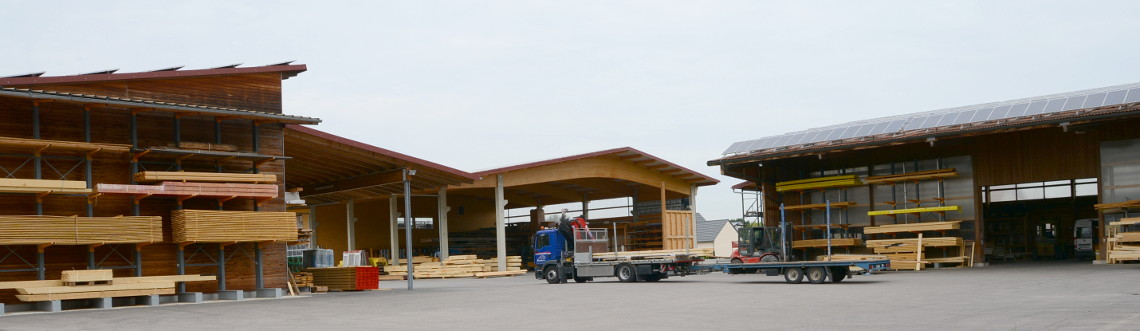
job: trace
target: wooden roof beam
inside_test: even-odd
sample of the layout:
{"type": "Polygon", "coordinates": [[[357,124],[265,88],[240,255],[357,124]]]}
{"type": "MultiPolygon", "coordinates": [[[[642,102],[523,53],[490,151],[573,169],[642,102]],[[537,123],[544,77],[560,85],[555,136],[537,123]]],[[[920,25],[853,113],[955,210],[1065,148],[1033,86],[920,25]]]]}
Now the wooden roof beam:
{"type": "Polygon", "coordinates": [[[387,170],[360,176],[344,178],[335,181],[308,185],[304,186],[303,192],[314,195],[319,194],[325,194],[382,185],[399,183],[403,181],[403,169],[387,170]]]}

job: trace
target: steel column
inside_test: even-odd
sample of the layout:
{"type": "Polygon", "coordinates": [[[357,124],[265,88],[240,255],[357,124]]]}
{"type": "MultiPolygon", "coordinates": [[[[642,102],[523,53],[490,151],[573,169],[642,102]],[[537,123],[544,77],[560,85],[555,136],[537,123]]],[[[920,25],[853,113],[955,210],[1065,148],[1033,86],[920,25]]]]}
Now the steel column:
{"type": "MultiPolygon", "coordinates": [[[[176,257],[178,261],[177,265],[177,269],[178,275],[185,275],[185,270],[186,264],[184,251],[186,246],[182,243],[178,243],[178,247],[176,253],[176,257]]],[[[177,294],[185,293],[185,282],[177,282],[177,294]]]]}
{"type": "Polygon", "coordinates": [[[500,174],[496,176],[495,201],[496,239],[497,265],[497,271],[506,271],[506,250],[505,227],[505,206],[507,202],[504,197],[504,182],[503,175],[500,174]]]}
{"type": "Polygon", "coordinates": [[[263,277],[263,264],[261,247],[261,243],[254,243],[255,257],[255,268],[256,266],[255,275],[255,288],[259,290],[264,288],[263,277]]]}
{"type": "Polygon", "coordinates": [[[37,280],[45,280],[45,269],[44,255],[45,255],[44,251],[45,247],[43,246],[37,246],[37,280]]]}
{"type": "Polygon", "coordinates": [[[442,261],[446,260],[449,256],[448,220],[447,214],[450,209],[447,205],[447,189],[442,187],[438,193],[437,202],[437,216],[439,220],[439,229],[440,250],[439,257],[442,261]]]}
{"type": "Polygon", "coordinates": [[[136,244],[134,248],[135,248],[135,277],[143,277],[142,258],[142,253],[141,251],[143,246],[140,244],[136,244]]]}
{"type": "Polygon", "coordinates": [[[219,243],[218,246],[217,273],[218,291],[220,292],[226,290],[226,284],[225,261],[226,261],[225,246],[224,244],[219,243]]]}
{"type": "Polygon", "coordinates": [[[412,222],[411,193],[411,186],[410,177],[412,174],[406,167],[403,171],[404,200],[405,238],[407,265],[408,270],[407,275],[407,282],[408,290],[413,290],[414,268],[412,248],[412,230],[415,226],[412,222]]]}
{"type": "Polygon", "coordinates": [[[354,200],[350,199],[345,203],[346,211],[346,219],[347,251],[355,250],[355,224],[356,220],[355,215],[354,200]]]}

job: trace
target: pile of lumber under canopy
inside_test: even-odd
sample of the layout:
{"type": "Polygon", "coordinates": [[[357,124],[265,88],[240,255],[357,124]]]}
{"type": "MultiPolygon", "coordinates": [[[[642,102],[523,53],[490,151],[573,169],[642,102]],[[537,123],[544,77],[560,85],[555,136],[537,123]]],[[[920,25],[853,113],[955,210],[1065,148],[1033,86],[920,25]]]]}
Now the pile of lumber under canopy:
{"type": "Polygon", "coordinates": [[[73,245],[136,243],[151,243],[163,241],[162,218],[158,216],[77,217],[73,216],[46,216],[30,215],[28,216],[0,216],[0,245],[44,244],[73,245]]]}
{"type": "MultiPolygon", "coordinates": [[[[522,256],[507,256],[506,261],[507,271],[498,272],[498,258],[486,259],[478,259],[476,255],[454,255],[441,262],[426,262],[413,265],[415,278],[456,278],[509,276],[527,273],[522,267],[522,256]]],[[[385,266],[385,270],[389,275],[398,276],[406,276],[407,265],[385,266]]]]}
{"type": "Polygon", "coordinates": [[[87,187],[86,181],[57,180],[39,179],[26,179],[0,178],[0,192],[7,193],[40,193],[63,194],[86,194],[92,192],[87,187]]]}
{"type": "Polygon", "coordinates": [[[813,178],[781,182],[776,183],[776,192],[795,191],[846,187],[864,185],[855,175],[842,175],[836,176],[813,178]]]}
{"type": "Polygon", "coordinates": [[[110,270],[64,270],[60,280],[47,280],[0,282],[0,289],[15,289],[19,300],[28,302],[134,296],[155,295],[167,295],[175,293],[175,284],[179,282],[216,281],[216,276],[186,275],[154,276],[142,277],[113,277],[110,270]]]}
{"type": "Polygon", "coordinates": [[[176,182],[163,182],[158,185],[96,184],[97,193],[173,196],[204,197],[239,198],[255,198],[266,199],[278,197],[279,186],[272,184],[217,183],[176,182]]]}
{"type": "Polygon", "coordinates": [[[934,258],[928,257],[923,254],[926,247],[963,247],[965,241],[960,237],[939,237],[921,238],[896,239],[867,240],[865,245],[877,254],[885,254],[891,261],[891,269],[921,270],[925,264],[934,263],[965,263],[967,259],[964,255],[960,256],[934,258]]]}
{"type": "Polygon", "coordinates": [[[151,171],[145,171],[135,174],[135,180],[139,182],[185,181],[188,182],[224,182],[247,183],[276,183],[276,176],[272,174],[229,173],[193,172],[173,172],[151,171]]]}
{"type": "Polygon", "coordinates": [[[296,214],[292,212],[221,211],[214,210],[174,210],[172,214],[172,230],[174,242],[241,242],[264,241],[295,241],[297,237],[296,214]]]}
{"type": "Polygon", "coordinates": [[[864,235],[889,233],[912,232],[936,231],[959,230],[961,221],[945,221],[943,222],[926,222],[903,224],[894,224],[874,226],[865,227],[863,230],[864,235]]]}
{"type": "Polygon", "coordinates": [[[1124,261],[1140,261],[1140,231],[1121,231],[1130,226],[1137,226],[1140,222],[1140,217],[1135,218],[1125,218],[1118,221],[1109,223],[1109,231],[1107,239],[1108,243],[1108,249],[1106,257],[1106,262],[1112,264],[1120,263],[1124,261]]]}

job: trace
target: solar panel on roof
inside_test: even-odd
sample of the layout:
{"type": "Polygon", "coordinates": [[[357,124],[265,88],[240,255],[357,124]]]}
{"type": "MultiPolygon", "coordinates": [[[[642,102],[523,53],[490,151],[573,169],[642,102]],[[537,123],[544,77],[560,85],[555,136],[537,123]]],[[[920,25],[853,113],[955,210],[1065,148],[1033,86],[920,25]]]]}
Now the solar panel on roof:
{"type": "Polygon", "coordinates": [[[818,142],[820,138],[820,135],[824,133],[823,131],[815,131],[806,138],[803,143],[805,144],[818,142]]]}
{"type": "Polygon", "coordinates": [[[1064,111],[1072,110],[1077,109],[1083,108],[1083,104],[1085,103],[1087,96],[1079,96],[1075,97],[1069,97],[1062,109],[1064,111]]]}
{"type": "Polygon", "coordinates": [[[1051,113],[1060,111],[1063,107],[1067,100],[1067,98],[1056,99],[1050,100],[1046,107],[1041,113],[1051,113]]]}
{"type": "Polygon", "coordinates": [[[979,122],[988,120],[994,109],[992,108],[985,108],[987,109],[982,109],[978,110],[976,114],[971,118],[971,122],[979,122]]]}
{"type": "Polygon", "coordinates": [[[787,135],[782,135],[784,136],[780,136],[778,140],[771,146],[774,147],[780,147],[787,146],[787,141],[790,140],[791,136],[787,135]]]}
{"type": "Polygon", "coordinates": [[[1087,108],[1098,107],[1102,105],[1105,99],[1106,93],[1099,93],[1088,96],[1082,108],[1087,108]]]}
{"type": "Polygon", "coordinates": [[[1129,89],[1127,96],[1124,101],[1125,103],[1140,102],[1140,88],[1135,88],[1130,90],[1129,89]]]}
{"type": "Polygon", "coordinates": [[[935,115],[930,117],[926,119],[919,129],[923,129],[930,128],[938,125],[936,124],[945,116],[940,114],[941,115],[935,115]]]}
{"type": "Polygon", "coordinates": [[[960,113],[950,113],[950,114],[943,115],[945,116],[935,125],[938,126],[943,126],[952,124],[956,119],[960,113]]]}
{"type": "Polygon", "coordinates": [[[746,141],[744,142],[737,142],[730,145],[722,154],[730,154],[737,153],[741,150],[742,146],[742,145],[746,145],[744,144],[751,141],[746,141]]]}
{"type": "Polygon", "coordinates": [[[1011,106],[1000,106],[995,108],[991,113],[987,119],[987,121],[991,121],[1005,118],[1010,117],[1010,114],[1014,113],[1014,112],[1011,106]]]}
{"type": "Polygon", "coordinates": [[[891,123],[892,122],[881,122],[877,124],[865,135],[876,135],[880,134],[885,133],[887,128],[891,123]]]}
{"type": "Polygon", "coordinates": [[[869,133],[877,124],[868,124],[861,126],[859,130],[857,131],[855,135],[856,137],[860,137],[867,136],[869,133]]]}
{"type": "Polygon", "coordinates": [[[961,112],[957,117],[951,124],[954,125],[958,125],[962,124],[969,123],[974,115],[978,110],[968,110],[970,111],[961,112]]]}
{"type": "Polygon", "coordinates": [[[896,133],[900,131],[907,124],[908,120],[907,119],[903,119],[901,120],[897,120],[890,123],[883,133],[896,133]]]}
{"type": "MultiPolygon", "coordinates": [[[[1048,101],[1043,100],[1039,101],[1036,101],[1030,104],[1029,107],[1024,114],[1016,115],[1017,116],[1027,116],[1036,115],[1042,113],[1046,106],[1048,101]]],[[[1013,117],[1012,115],[1007,117],[1013,117]]]]}
{"type": "Polygon", "coordinates": [[[793,135],[791,139],[789,140],[787,144],[790,145],[795,145],[800,144],[800,140],[801,142],[807,134],[807,132],[797,134],[793,135]]]}
{"type": "Polygon", "coordinates": [[[930,116],[926,116],[924,117],[919,117],[911,118],[910,120],[902,130],[910,130],[919,129],[923,124],[930,116]]]}
{"type": "Polygon", "coordinates": [[[1104,102],[1103,105],[1110,105],[1123,103],[1127,92],[1126,90],[1120,90],[1118,91],[1113,91],[1108,93],[1104,102]]]}
{"type": "Polygon", "coordinates": [[[830,132],[830,134],[823,140],[829,141],[839,139],[839,138],[846,130],[846,128],[836,128],[836,129],[830,132]]]}

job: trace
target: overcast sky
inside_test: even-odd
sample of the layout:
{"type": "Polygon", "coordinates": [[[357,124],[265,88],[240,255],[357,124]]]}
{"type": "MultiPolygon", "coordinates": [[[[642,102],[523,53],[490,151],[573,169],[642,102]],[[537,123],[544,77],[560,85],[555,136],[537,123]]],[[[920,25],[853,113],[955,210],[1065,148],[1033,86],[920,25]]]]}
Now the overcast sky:
{"type": "Polygon", "coordinates": [[[648,1],[198,1],[181,3],[152,1],[2,1],[0,25],[7,32],[1,47],[0,76],[46,70],[48,75],[69,75],[113,68],[128,72],[184,65],[188,70],[237,63],[254,66],[294,60],[310,70],[284,82],[285,113],[324,119],[318,129],[468,171],[472,171],[623,146],[633,147],[722,180],[722,184],[701,189],[698,211],[710,219],[740,218],[740,199],[729,187],[740,181],[719,175],[719,169],[705,166],[733,142],[850,121],[1140,81],[1136,36],[1140,29],[1140,2],[1130,1],[648,1]]]}

